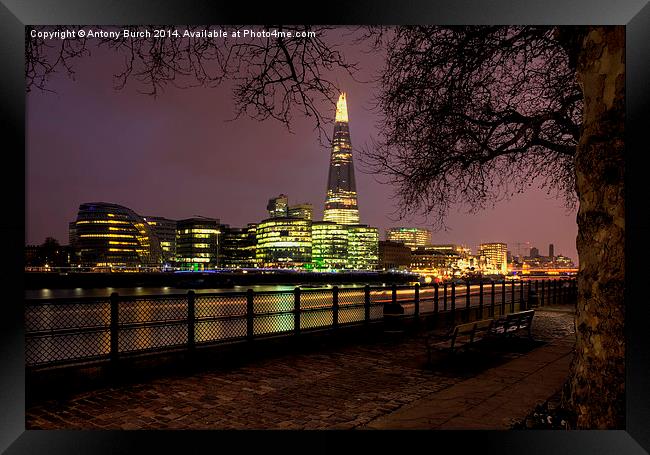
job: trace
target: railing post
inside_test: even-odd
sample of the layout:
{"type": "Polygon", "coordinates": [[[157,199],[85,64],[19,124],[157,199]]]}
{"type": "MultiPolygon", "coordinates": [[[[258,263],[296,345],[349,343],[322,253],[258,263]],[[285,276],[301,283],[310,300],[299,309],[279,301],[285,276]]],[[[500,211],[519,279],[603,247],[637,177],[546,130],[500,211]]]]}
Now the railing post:
{"type": "Polygon", "coordinates": [[[193,290],[189,290],[187,295],[188,299],[188,305],[187,309],[188,313],[187,317],[188,331],[188,348],[192,351],[195,347],[195,293],[193,290]]]}
{"type": "Polygon", "coordinates": [[[505,278],[502,283],[501,282],[502,286],[501,306],[500,313],[501,315],[505,314],[506,294],[506,285],[505,278]]]}
{"type": "Polygon", "coordinates": [[[490,312],[490,316],[493,317],[495,316],[495,283],[493,280],[491,283],[491,301],[490,312]]]}
{"type": "MultiPolygon", "coordinates": [[[[367,325],[370,321],[370,287],[367,283],[364,288],[364,320],[367,325]]],[[[337,313],[338,311],[338,299],[337,301],[337,313]]]]}
{"type": "Polygon", "coordinates": [[[439,311],[439,287],[438,283],[434,283],[434,312],[436,315],[439,311]]]}
{"type": "Polygon", "coordinates": [[[419,297],[420,284],[416,283],[414,287],[414,317],[417,319],[415,320],[419,319],[420,311],[420,295],[419,297]]]}
{"type": "Polygon", "coordinates": [[[557,301],[558,301],[557,297],[558,291],[558,285],[559,281],[557,280],[553,280],[553,300],[552,298],[553,305],[557,305],[557,301]]]}
{"type": "Polygon", "coordinates": [[[253,289],[248,288],[246,295],[246,306],[247,308],[246,312],[247,330],[247,339],[251,342],[254,338],[254,294],[253,289]]]}
{"type": "Polygon", "coordinates": [[[455,324],[456,318],[455,320],[456,304],[455,283],[456,282],[452,281],[451,286],[451,304],[452,320],[455,324]]]}
{"type": "Polygon", "coordinates": [[[479,309],[480,317],[477,319],[482,320],[484,316],[484,296],[483,281],[480,281],[479,286],[479,309]]]}
{"type": "Polygon", "coordinates": [[[300,299],[301,291],[299,287],[295,287],[294,290],[294,335],[300,335],[300,299]]]}
{"type": "Polygon", "coordinates": [[[115,365],[119,356],[119,297],[118,293],[114,292],[110,296],[110,360],[113,365],[115,365]]]}
{"type": "Polygon", "coordinates": [[[339,302],[339,288],[335,285],[332,290],[332,325],[334,329],[338,329],[338,324],[339,302]]]}
{"type": "Polygon", "coordinates": [[[544,306],[545,288],[545,280],[541,280],[541,287],[540,302],[540,306],[542,307],[544,306]]]}
{"type": "Polygon", "coordinates": [[[397,291],[396,284],[392,284],[392,288],[391,286],[392,292],[391,303],[394,305],[398,304],[397,303],[397,291]]]}
{"type": "Polygon", "coordinates": [[[515,282],[516,281],[512,280],[511,285],[511,299],[510,312],[513,313],[515,312],[515,282]]]}
{"type": "Polygon", "coordinates": [[[470,318],[470,303],[471,305],[470,298],[470,294],[471,290],[470,281],[471,280],[467,279],[466,284],[466,295],[465,316],[465,322],[469,322],[470,318]]]}
{"type": "Polygon", "coordinates": [[[447,301],[447,284],[445,281],[443,284],[443,310],[446,312],[448,308],[447,301]]]}
{"type": "Polygon", "coordinates": [[[520,285],[519,289],[520,293],[520,311],[524,311],[526,308],[524,298],[524,281],[522,280],[520,280],[520,285]]]}

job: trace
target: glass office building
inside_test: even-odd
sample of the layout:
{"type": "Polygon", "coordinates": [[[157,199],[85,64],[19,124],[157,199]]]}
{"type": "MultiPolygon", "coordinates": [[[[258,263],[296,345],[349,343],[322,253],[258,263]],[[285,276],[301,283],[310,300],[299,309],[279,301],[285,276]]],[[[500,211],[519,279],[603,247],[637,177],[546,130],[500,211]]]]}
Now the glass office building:
{"type": "Polygon", "coordinates": [[[256,258],[260,267],[297,268],[307,267],[311,264],[312,250],[312,221],[300,218],[278,217],[264,220],[256,226],[256,258]]]}
{"type": "Polygon", "coordinates": [[[225,268],[251,268],[256,266],[256,224],[249,224],[243,228],[238,228],[226,226],[223,229],[221,248],[222,266],[225,268]]]}
{"type": "Polygon", "coordinates": [[[399,242],[407,246],[413,250],[419,247],[423,247],[429,245],[431,242],[431,232],[427,229],[411,227],[396,227],[388,230],[386,234],[386,240],[393,242],[399,242]]]}
{"type": "Polygon", "coordinates": [[[373,270],[377,269],[379,260],[378,253],[379,233],[377,228],[364,225],[352,225],[348,227],[348,245],[347,268],[357,270],[373,270]]]}
{"type": "Polygon", "coordinates": [[[484,258],[484,271],[489,274],[507,274],[507,243],[495,242],[493,243],[484,243],[480,244],[478,254],[484,258]]]}
{"type": "Polygon", "coordinates": [[[331,222],[312,222],[312,260],[314,269],[341,269],[346,268],[348,251],[348,230],[347,226],[331,222]]]}
{"type": "Polygon", "coordinates": [[[176,265],[183,270],[193,270],[198,271],[212,269],[220,267],[220,259],[219,252],[221,230],[218,219],[202,217],[194,217],[177,221],[176,242],[176,265]]]}
{"type": "Polygon", "coordinates": [[[163,255],[163,259],[165,263],[171,263],[175,261],[176,251],[176,239],[177,221],[162,217],[146,216],[144,218],[158,238],[159,239],[163,255]]]}

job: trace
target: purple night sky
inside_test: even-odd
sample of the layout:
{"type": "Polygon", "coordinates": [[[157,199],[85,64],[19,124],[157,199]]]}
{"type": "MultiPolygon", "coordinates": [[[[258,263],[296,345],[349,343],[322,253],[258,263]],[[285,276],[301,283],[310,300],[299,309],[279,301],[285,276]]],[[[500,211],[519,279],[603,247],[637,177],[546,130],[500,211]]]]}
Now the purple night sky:
{"type": "MultiPolygon", "coordinates": [[[[288,194],[290,204],[309,202],[314,205],[314,220],[322,219],[328,171],[329,149],[319,144],[312,120],[295,117],[291,133],[279,122],[272,120],[261,122],[245,118],[230,122],[235,110],[230,87],[178,89],[170,86],[157,98],[138,93],[138,83],[133,81],[123,90],[114,90],[112,77],[121,67],[121,60],[111,50],[92,48],[92,55],[75,61],[76,81],[61,73],[54,76],[47,86],[56,93],[33,91],[27,95],[26,206],[26,244],[38,244],[51,235],[64,244],[68,244],[68,222],[75,219],[79,203],[97,201],[117,203],[132,209],[141,215],[153,215],[177,219],[198,215],[220,218],[222,223],[239,226],[266,218],[266,200],[281,193],[288,194]]],[[[566,210],[562,200],[547,195],[545,191],[532,187],[528,192],[474,214],[467,214],[464,206],[451,211],[446,223],[449,230],[432,233],[434,243],[456,243],[468,245],[474,251],[480,242],[503,241],[516,254],[515,242],[528,242],[547,255],[549,242],[555,244],[555,254],[564,254],[576,261],[576,210],[566,210]]],[[[391,198],[394,188],[378,182],[374,176],[360,172],[359,151],[376,133],[377,113],[371,111],[374,84],[355,81],[343,72],[331,76],[348,93],[351,139],[356,152],[355,167],[361,223],[379,227],[381,240],[387,228],[400,225],[428,227],[432,224],[422,217],[395,221],[395,200],[391,198]]],[[[383,55],[362,53],[358,47],[344,46],[343,50],[350,61],[359,61],[361,72],[355,77],[370,79],[382,65],[383,55]]]]}

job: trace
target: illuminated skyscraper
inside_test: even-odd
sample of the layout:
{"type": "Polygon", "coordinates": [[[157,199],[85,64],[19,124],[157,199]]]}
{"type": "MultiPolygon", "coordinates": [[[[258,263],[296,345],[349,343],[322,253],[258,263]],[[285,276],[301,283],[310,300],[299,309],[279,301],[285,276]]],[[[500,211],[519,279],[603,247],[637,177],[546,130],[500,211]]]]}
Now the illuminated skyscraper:
{"type": "Polygon", "coordinates": [[[503,243],[484,243],[479,245],[479,255],[485,257],[486,265],[486,273],[503,274],[507,273],[507,244],[503,243]]]}
{"type": "Polygon", "coordinates": [[[351,225],[359,223],[359,217],[352,151],[348,121],[346,94],[341,92],[337,105],[329,173],[327,193],[323,220],[342,224],[351,225]]]}
{"type": "Polygon", "coordinates": [[[186,269],[198,271],[211,269],[220,266],[219,255],[221,230],[219,220],[210,218],[197,216],[192,218],[177,221],[176,246],[176,260],[179,267],[186,269]]]}
{"type": "Polygon", "coordinates": [[[349,227],[331,222],[314,222],[312,225],[312,259],[315,269],[342,269],[346,267],[348,252],[348,228],[349,227]]]}
{"type": "Polygon", "coordinates": [[[354,226],[348,226],[348,250],[347,263],[348,268],[356,270],[373,270],[377,268],[379,260],[378,253],[379,232],[377,228],[364,225],[356,225],[354,226]]]}
{"type": "Polygon", "coordinates": [[[158,238],[159,239],[163,254],[163,259],[168,262],[172,262],[175,260],[176,250],[176,234],[177,224],[176,220],[173,220],[162,217],[149,216],[145,216],[144,219],[149,225],[158,238]]]}
{"type": "Polygon", "coordinates": [[[288,215],[289,217],[306,219],[311,221],[313,218],[313,207],[311,203],[304,203],[302,204],[298,204],[289,206],[288,211],[288,215]]]}
{"type": "Polygon", "coordinates": [[[281,194],[277,197],[269,199],[267,206],[268,213],[270,218],[277,217],[288,217],[288,198],[286,194],[281,194]]]}
{"type": "Polygon", "coordinates": [[[293,268],[299,268],[311,263],[312,247],[312,234],[311,229],[312,221],[303,219],[284,217],[276,217],[261,221],[256,228],[256,256],[259,266],[264,267],[293,268]]]}
{"type": "Polygon", "coordinates": [[[429,245],[431,242],[431,233],[428,229],[403,227],[396,227],[388,230],[386,234],[386,240],[394,242],[400,242],[409,247],[413,250],[419,247],[423,247],[429,245]]]}

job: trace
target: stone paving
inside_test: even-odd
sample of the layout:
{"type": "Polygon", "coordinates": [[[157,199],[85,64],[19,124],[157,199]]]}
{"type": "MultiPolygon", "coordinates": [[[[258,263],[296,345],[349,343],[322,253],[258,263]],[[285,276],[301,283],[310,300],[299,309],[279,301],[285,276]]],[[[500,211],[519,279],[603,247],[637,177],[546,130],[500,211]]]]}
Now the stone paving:
{"type": "MultiPolygon", "coordinates": [[[[323,429],[388,428],[386,418],[414,408],[424,408],[441,393],[456,393],[471,390],[475,399],[500,401],[498,389],[480,376],[491,371],[447,371],[425,368],[426,354],[422,341],[411,336],[401,340],[342,347],[256,360],[228,370],[205,371],[185,376],[163,377],[143,383],[116,386],[80,393],[64,399],[43,401],[26,409],[26,429],[323,429]]],[[[559,343],[569,350],[572,345],[573,315],[565,311],[544,311],[536,313],[533,332],[535,338],[555,342],[526,353],[503,353],[498,360],[501,366],[490,365],[496,371],[507,372],[509,365],[533,355],[539,356],[555,379],[566,376],[565,365],[553,364],[557,359],[543,352],[559,343]]],[[[457,415],[459,427],[475,428],[469,422],[478,411],[464,414],[466,408],[462,407],[441,425],[457,415]]],[[[527,412],[535,404],[526,402],[527,412]]],[[[508,386],[517,386],[515,381],[508,386]]]]}

